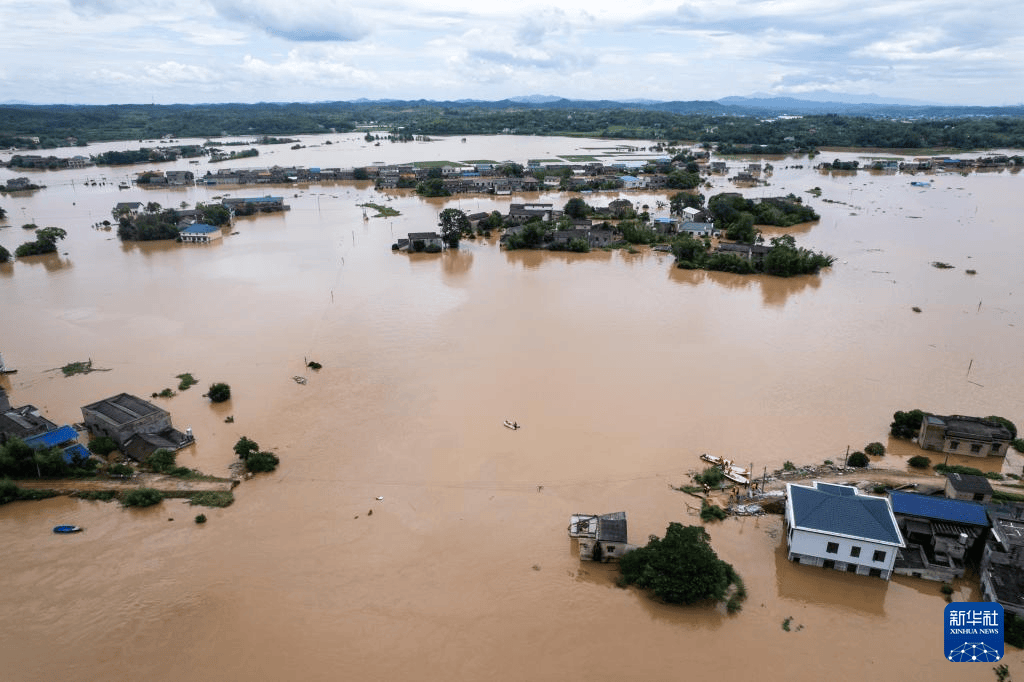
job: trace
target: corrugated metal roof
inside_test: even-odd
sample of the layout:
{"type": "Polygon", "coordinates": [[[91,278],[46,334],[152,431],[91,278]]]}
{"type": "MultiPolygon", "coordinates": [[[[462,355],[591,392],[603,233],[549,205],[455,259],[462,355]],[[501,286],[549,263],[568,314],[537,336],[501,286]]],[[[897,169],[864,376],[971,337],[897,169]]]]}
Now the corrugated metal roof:
{"type": "Polygon", "coordinates": [[[206,234],[218,231],[220,228],[208,224],[196,223],[182,230],[182,234],[206,234]]]}
{"type": "Polygon", "coordinates": [[[25,443],[35,448],[47,448],[56,446],[70,441],[77,440],[78,435],[73,427],[65,425],[55,430],[34,436],[25,439],[25,443]]]}
{"type": "Polygon", "coordinates": [[[954,473],[947,473],[947,479],[956,491],[966,493],[973,493],[990,494],[994,491],[989,481],[986,477],[967,474],[954,473]]]}
{"type": "Polygon", "coordinates": [[[837,493],[830,489],[841,487],[823,483],[818,489],[789,483],[789,501],[792,509],[794,526],[801,529],[864,539],[885,544],[902,545],[903,541],[890,510],[888,499],[857,494],[837,493]]]}
{"type": "Polygon", "coordinates": [[[894,513],[933,519],[983,526],[988,526],[988,519],[984,506],[970,502],[939,497],[893,491],[890,495],[894,513]]]}
{"type": "Polygon", "coordinates": [[[87,459],[92,455],[87,448],[80,444],[77,443],[63,450],[63,457],[66,462],[73,463],[76,458],[87,459]]]}

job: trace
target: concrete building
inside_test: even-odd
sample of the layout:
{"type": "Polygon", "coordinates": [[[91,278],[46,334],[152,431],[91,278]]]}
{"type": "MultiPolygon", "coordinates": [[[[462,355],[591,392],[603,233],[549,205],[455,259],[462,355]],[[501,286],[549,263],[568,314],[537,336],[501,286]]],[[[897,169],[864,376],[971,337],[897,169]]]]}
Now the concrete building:
{"type": "Polygon", "coordinates": [[[893,511],[906,544],[905,548],[899,550],[894,568],[896,574],[905,575],[939,581],[947,581],[964,576],[965,570],[965,559],[972,550],[979,552],[989,524],[985,508],[981,504],[933,496],[893,491],[890,495],[893,511]]]}
{"type": "Polygon", "coordinates": [[[112,439],[123,453],[141,461],[157,449],[180,449],[195,441],[190,433],[182,433],[172,426],[169,413],[155,405],[130,394],[124,393],[82,407],[83,420],[89,432],[94,436],[106,436],[112,439]]]}
{"type": "Polygon", "coordinates": [[[987,601],[995,601],[1002,605],[1005,611],[1013,613],[1019,617],[1024,618],[1024,507],[1017,505],[992,507],[988,513],[991,524],[991,533],[983,554],[980,567],[982,596],[987,601]]]}
{"type": "Polygon", "coordinates": [[[195,223],[182,230],[180,234],[180,238],[183,243],[209,243],[213,241],[221,239],[223,235],[221,229],[217,227],[202,223],[195,223]]]}
{"type": "Polygon", "coordinates": [[[574,514],[570,517],[569,535],[578,541],[579,555],[580,561],[599,561],[605,563],[618,560],[623,555],[638,548],[627,543],[627,524],[625,511],[602,515],[574,514]]]}
{"type": "Polygon", "coordinates": [[[956,473],[949,473],[946,477],[945,493],[946,497],[952,499],[986,503],[991,500],[993,489],[988,479],[982,476],[956,473]]]}
{"type": "Polygon", "coordinates": [[[926,414],[923,419],[918,436],[918,444],[922,449],[942,452],[980,457],[989,456],[1005,457],[1010,442],[1013,438],[1010,430],[1000,423],[980,418],[957,415],[945,416],[926,414]]]}
{"type": "Polygon", "coordinates": [[[905,544],[887,498],[864,495],[851,486],[829,484],[815,481],[812,486],[787,483],[787,493],[785,527],[787,535],[788,557],[790,561],[848,572],[879,577],[888,580],[891,576],[898,549],[903,548],[905,544]]]}

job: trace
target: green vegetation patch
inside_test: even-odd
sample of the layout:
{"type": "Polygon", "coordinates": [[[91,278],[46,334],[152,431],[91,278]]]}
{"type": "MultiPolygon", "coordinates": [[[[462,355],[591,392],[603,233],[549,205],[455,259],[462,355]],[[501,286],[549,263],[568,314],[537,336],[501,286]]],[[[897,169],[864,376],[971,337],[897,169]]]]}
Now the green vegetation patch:
{"type": "Polygon", "coordinates": [[[110,501],[117,497],[117,493],[114,491],[79,491],[71,494],[71,496],[76,498],[88,500],[101,501],[110,501]]]}
{"type": "Polygon", "coordinates": [[[164,497],[163,493],[157,490],[149,488],[139,488],[127,492],[120,496],[121,504],[126,507],[146,507],[155,505],[162,501],[164,497]]]}
{"type": "Polygon", "coordinates": [[[413,166],[419,168],[441,168],[445,166],[455,166],[460,164],[446,160],[442,160],[438,161],[417,161],[412,163],[413,166]]]}
{"type": "Polygon", "coordinates": [[[183,391],[198,383],[198,380],[189,373],[184,373],[175,376],[179,379],[178,391],[183,391]]]}
{"type": "Polygon", "coordinates": [[[591,155],[562,155],[562,159],[568,162],[575,163],[594,162],[598,161],[598,157],[591,155]]]}
{"type": "Polygon", "coordinates": [[[97,371],[110,371],[110,369],[97,368],[93,366],[93,361],[90,359],[84,362],[71,362],[59,368],[65,377],[69,377],[79,374],[86,374],[97,371]]]}
{"type": "Polygon", "coordinates": [[[58,496],[58,492],[50,490],[28,490],[19,488],[12,480],[6,478],[0,481],[0,505],[15,501],[23,501],[38,500],[58,496]]]}
{"type": "Polygon", "coordinates": [[[400,215],[400,211],[390,207],[374,203],[367,202],[369,203],[360,204],[360,206],[373,209],[377,211],[377,213],[374,217],[392,217],[400,215]]]}
{"type": "Polygon", "coordinates": [[[191,496],[189,501],[190,505],[212,507],[226,507],[230,505],[234,502],[234,497],[232,492],[228,491],[204,491],[191,496]]]}

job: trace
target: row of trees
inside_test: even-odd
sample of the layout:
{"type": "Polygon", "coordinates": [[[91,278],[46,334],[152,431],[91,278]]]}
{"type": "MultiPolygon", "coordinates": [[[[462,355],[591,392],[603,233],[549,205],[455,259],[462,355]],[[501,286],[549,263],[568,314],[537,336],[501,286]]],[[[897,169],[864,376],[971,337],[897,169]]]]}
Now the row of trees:
{"type": "Polygon", "coordinates": [[[48,478],[87,475],[94,473],[97,464],[95,460],[76,456],[70,462],[65,459],[63,450],[58,447],[35,449],[20,438],[9,438],[0,448],[0,477],[21,478],[48,478]]]}
{"type": "MultiPolygon", "coordinates": [[[[127,209],[113,209],[113,216],[118,219],[118,236],[123,241],[146,241],[172,239],[177,239],[180,234],[178,213],[174,208],[163,209],[157,202],[148,202],[145,208],[145,212],[135,215],[130,214],[127,209]]],[[[196,221],[219,227],[229,223],[231,215],[227,208],[218,204],[208,204],[198,203],[195,208],[196,221]]]]}
{"type": "Polygon", "coordinates": [[[806,274],[817,274],[822,268],[831,266],[835,260],[833,256],[796,246],[795,239],[790,235],[783,235],[770,240],[771,250],[762,260],[750,260],[733,254],[712,252],[710,241],[683,234],[672,241],[671,250],[676,259],[677,267],[685,269],[703,269],[743,274],[763,273],[774,276],[787,277],[806,274]]]}
{"type": "MultiPolygon", "coordinates": [[[[15,251],[15,256],[23,257],[57,252],[57,242],[66,238],[66,231],[60,228],[54,227],[46,227],[35,230],[36,240],[24,243],[17,247],[15,251]]],[[[7,253],[5,249],[0,255],[0,262],[4,262],[3,253],[7,253]]]]}
{"type": "Polygon", "coordinates": [[[710,198],[707,203],[708,210],[718,229],[724,231],[726,238],[749,244],[754,244],[759,235],[754,225],[767,225],[787,227],[801,223],[817,220],[821,217],[811,207],[804,205],[801,198],[791,194],[784,197],[771,197],[758,200],[748,199],[737,193],[721,193],[710,198]]]}

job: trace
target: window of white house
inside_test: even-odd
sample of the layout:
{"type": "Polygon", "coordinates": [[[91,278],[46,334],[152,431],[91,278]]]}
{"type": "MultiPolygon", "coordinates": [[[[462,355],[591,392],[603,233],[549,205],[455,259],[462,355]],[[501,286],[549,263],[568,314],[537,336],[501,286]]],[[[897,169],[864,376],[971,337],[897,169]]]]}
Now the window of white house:
{"type": "Polygon", "coordinates": [[[879,562],[885,561],[886,556],[886,552],[879,550],[874,551],[873,560],[879,562]]]}
{"type": "Polygon", "coordinates": [[[839,547],[838,543],[833,542],[829,542],[826,549],[827,553],[837,553],[839,547]]]}
{"type": "Polygon", "coordinates": [[[853,546],[851,549],[850,554],[851,557],[859,557],[861,552],[861,547],[857,546],[853,546]]]}

